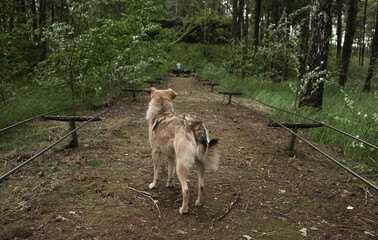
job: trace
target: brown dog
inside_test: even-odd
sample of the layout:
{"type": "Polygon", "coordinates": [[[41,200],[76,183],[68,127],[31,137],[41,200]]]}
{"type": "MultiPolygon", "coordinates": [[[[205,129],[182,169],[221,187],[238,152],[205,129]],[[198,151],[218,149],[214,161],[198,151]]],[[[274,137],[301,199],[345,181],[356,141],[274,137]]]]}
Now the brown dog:
{"type": "Polygon", "coordinates": [[[152,87],[144,90],[150,94],[151,100],[147,111],[146,118],[149,124],[149,139],[152,150],[152,156],[154,168],[154,176],[153,181],[149,186],[151,189],[156,187],[161,153],[168,155],[168,174],[167,187],[173,187],[173,181],[175,160],[177,174],[182,187],[183,201],[182,206],[179,210],[180,214],[187,213],[189,194],[187,180],[187,175],[190,168],[193,164],[197,165],[199,186],[198,187],[198,197],[195,203],[196,206],[201,206],[203,200],[204,178],[205,169],[216,169],[219,161],[219,156],[216,147],[217,143],[217,139],[209,140],[208,133],[203,123],[197,116],[186,114],[175,114],[174,111],[172,101],[177,95],[172,89],[160,90],[152,87]]]}

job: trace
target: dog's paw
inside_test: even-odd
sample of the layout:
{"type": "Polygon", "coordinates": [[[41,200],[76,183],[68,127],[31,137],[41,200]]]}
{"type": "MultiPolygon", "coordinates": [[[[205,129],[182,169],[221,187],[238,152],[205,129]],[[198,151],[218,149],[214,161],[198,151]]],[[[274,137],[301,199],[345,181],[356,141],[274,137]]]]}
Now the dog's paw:
{"type": "Polygon", "coordinates": [[[152,189],[157,188],[157,184],[158,183],[154,182],[150,184],[149,183],[149,188],[152,189]]]}
{"type": "Polygon", "coordinates": [[[188,208],[184,209],[182,208],[184,207],[180,207],[179,212],[181,215],[186,214],[188,212],[188,208]]]}
{"type": "Polygon", "coordinates": [[[167,182],[166,185],[167,188],[173,188],[174,186],[172,182],[167,182]]]}
{"type": "Polygon", "coordinates": [[[202,206],[202,202],[201,202],[198,200],[195,201],[195,206],[202,206]]]}

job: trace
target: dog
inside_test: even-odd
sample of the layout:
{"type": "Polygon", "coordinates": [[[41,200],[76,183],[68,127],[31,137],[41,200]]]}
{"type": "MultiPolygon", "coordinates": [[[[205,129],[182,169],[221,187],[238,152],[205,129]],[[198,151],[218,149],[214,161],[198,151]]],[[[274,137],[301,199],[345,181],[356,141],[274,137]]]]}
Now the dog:
{"type": "Polygon", "coordinates": [[[153,182],[149,185],[150,190],[157,187],[158,174],[161,154],[167,155],[168,159],[168,174],[167,187],[173,187],[174,167],[176,162],[176,170],[178,178],[181,184],[183,198],[182,205],[179,210],[180,215],[188,212],[188,208],[189,192],[188,188],[187,177],[189,170],[193,165],[197,165],[198,177],[198,197],[195,203],[196,206],[201,206],[203,202],[204,180],[204,175],[206,170],[217,169],[219,161],[219,155],[217,149],[218,139],[209,140],[208,132],[203,123],[197,116],[188,114],[175,114],[172,101],[177,95],[172,89],[162,90],[156,88],[152,87],[144,90],[149,94],[151,99],[149,103],[146,115],[149,127],[149,140],[152,150],[152,155],[154,170],[153,182]]]}

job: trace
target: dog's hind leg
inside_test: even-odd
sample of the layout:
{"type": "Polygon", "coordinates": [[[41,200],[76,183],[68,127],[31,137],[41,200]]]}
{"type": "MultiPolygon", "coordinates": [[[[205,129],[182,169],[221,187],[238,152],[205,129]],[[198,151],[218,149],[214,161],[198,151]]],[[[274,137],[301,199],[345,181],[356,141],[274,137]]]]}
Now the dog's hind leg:
{"type": "Polygon", "coordinates": [[[175,158],[173,157],[168,157],[168,177],[166,187],[173,187],[174,171],[175,158]]]}
{"type": "Polygon", "coordinates": [[[181,184],[183,197],[182,207],[179,209],[179,213],[182,214],[187,213],[188,211],[188,207],[189,193],[187,179],[187,170],[185,167],[183,161],[182,163],[182,159],[178,159],[177,166],[176,165],[177,171],[177,175],[181,184]]]}
{"type": "Polygon", "coordinates": [[[205,169],[205,167],[203,163],[198,161],[197,163],[196,161],[198,176],[198,197],[195,203],[196,206],[202,206],[203,200],[204,181],[205,169]]]}
{"type": "Polygon", "coordinates": [[[157,186],[158,173],[159,169],[160,161],[160,157],[161,153],[159,151],[155,150],[152,151],[152,155],[154,170],[154,174],[153,181],[149,186],[150,189],[156,188],[157,186]]]}

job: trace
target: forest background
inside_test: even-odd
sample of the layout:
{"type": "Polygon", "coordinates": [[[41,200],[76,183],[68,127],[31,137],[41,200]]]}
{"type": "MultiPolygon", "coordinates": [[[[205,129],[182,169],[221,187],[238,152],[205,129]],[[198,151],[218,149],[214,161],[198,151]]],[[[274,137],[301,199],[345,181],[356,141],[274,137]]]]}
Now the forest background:
{"type": "MultiPolygon", "coordinates": [[[[165,76],[180,62],[183,69],[195,69],[202,78],[222,84],[220,88],[231,91],[242,91],[245,97],[254,99],[328,123],[377,146],[378,116],[376,109],[378,95],[376,63],[377,53],[377,15],[378,8],[376,0],[227,0],[189,0],[156,0],[152,1],[124,0],[92,0],[88,1],[72,0],[2,0],[0,16],[0,120],[0,128],[44,112],[81,103],[88,103],[87,108],[102,102],[110,102],[122,96],[122,88],[142,88],[144,81],[165,76]]],[[[325,127],[307,131],[309,135],[345,154],[345,164],[376,179],[378,172],[377,151],[361,143],[333,132],[325,127]]],[[[263,109],[282,121],[304,122],[300,118],[278,111],[263,109]]],[[[8,149],[15,148],[15,142],[9,141],[8,149]]]]}

